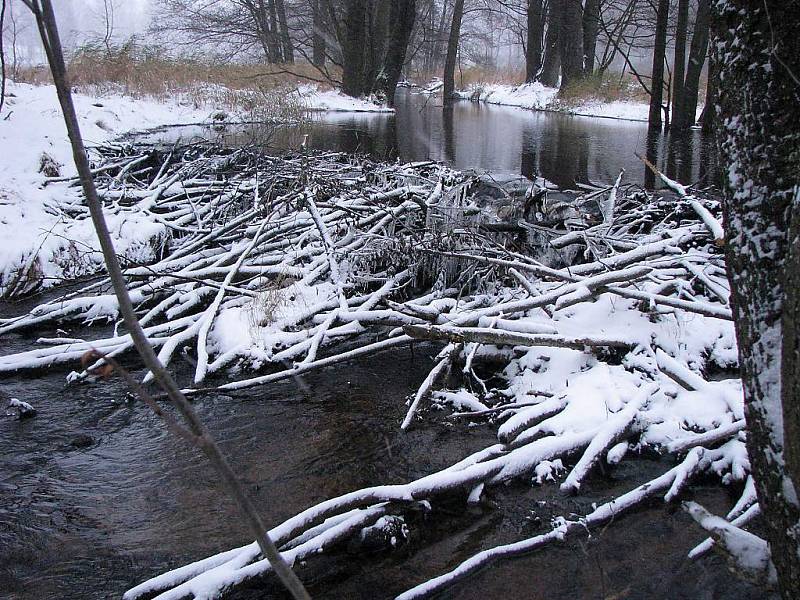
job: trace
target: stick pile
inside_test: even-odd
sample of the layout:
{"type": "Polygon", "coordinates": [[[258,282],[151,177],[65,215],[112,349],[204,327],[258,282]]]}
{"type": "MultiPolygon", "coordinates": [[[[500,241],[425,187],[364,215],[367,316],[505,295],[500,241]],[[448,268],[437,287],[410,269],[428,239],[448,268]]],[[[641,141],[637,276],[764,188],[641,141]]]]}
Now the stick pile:
{"type": "MultiPolygon", "coordinates": [[[[522,477],[540,482],[555,478],[563,461],[570,464],[560,490],[579,494],[597,463],[613,465],[645,447],[680,456],[682,461],[659,477],[603,505],[582,520],[564,520],[540,536],[481,553],[445,576],[416,586],[401,597],[416,598],[437,592],[496,558],[530,551],[598,527],[657,493],[672,502],[698,474],[715,474],[726,483],[745,482],[742,498],[727,517],[739,526],[758,513],[744,443],[742,394],[739,380],[709,381],[702,375],[708,368],[736,366],[736,353],[717,206],[678,186],[679,196],[657,197],[622,186],[622,173],[613,186],[576,198],[575,206],[596,216],[555,232],[528,221],[514,224],[517,230],[549,233],[551,254],[573,250],[566,266],[547,265],[486,231],[499,230],[467,216],[477,212],[469,192],[476,178],[431,163],[389,166],[352,162],[339,154],[272,158],[242,150],[209,154],[191,147],[163,154],[118,149],[97,171],[110,210],[143,210],[170,232],[165,256],[155,264],[131,266],[126,272],[147,333],[165,364],[180,350],[197,362],[189,395],[203,392],[205,378],[237,361],[271,370],[212,388],[227,391],[271,382],[418,339],[446,342],[431,371],[415,395],[400,426],[405,429],[417,424],[431,402],[450,406],[452,415],[497,427],[498,442],[437,473],[406,484],[365,488],[312,506],[269,532],[290,563],[333,547],[387,516],[424,507],[457,490],[473,501],[499,483],[522,477]],[[346,352],[337,351],[337,340],[356,340],[346,352]],[[502,379],[506,387],[486,383],[502,379]]],[[[255,543],[207,558],[131,588],[125,598],[210,598],[270,569],[255,543]]],[[[115,303],[98,282],[57,302],[41,305],[26,315],[0,322],[0,333],[70,319],[116,318],[115,303]]],[[[130,349],[130,338],[117,330],[112,336],[92,341],[46,339],[43,348],[0,358],[0,372],[74,361],[93,348],[113,357],[130,349]]],[[[86,378],[96,363],[72,378],[86,378]]]]}

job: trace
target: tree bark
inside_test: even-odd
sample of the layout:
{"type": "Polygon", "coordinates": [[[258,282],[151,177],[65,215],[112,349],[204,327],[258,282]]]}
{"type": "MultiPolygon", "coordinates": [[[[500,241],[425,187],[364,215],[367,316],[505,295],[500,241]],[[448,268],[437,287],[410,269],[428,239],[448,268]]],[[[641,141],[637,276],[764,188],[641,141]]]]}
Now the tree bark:
{"type": "Polygon", "coordinates": [[[289,32],[285,8],[284,0],[274,0],[276,10],[280,29],[280,35],[282,50],[282,61],[288,63],[294,63],[294,55],[293,48],[289,32]]]}
{"type": "Polygon", "coordinates": [[[443,54],[442,50],[445,37],[446,26],[448,21],[448,2],[445,0],[443,3],[438,26],[436,30],[434,42],[431,55],[431,68],[436,71],[443,63],[443,54]]]}
{"type": "Polygon", "coordinates": [[[324,35],[325,30],[323,13],[320,4],[320,0],[312,0],[312,25],[313,29],[312,36],[312,61],[315,66],[320,67],[324,67],[326,60],[326,41],[324,35]]]}
{"type": "Polygon", "coordinates": [[[656,25],[653,56],[651,91],[648,124],[649,130],[660,130],[662,123],[661,113],[663,100],[664,76],[664,68],[669,6],[669,0],[658,0],[658,5],[656,11],[656,25]]]}
{"type": "Polygon", "coordinates": [[[528,0],[527,15],[526,61],[526,82],[529,83],[534,81],[542,65],[542,37],[544,21],[543,18],[543,4],[542,0],[528,0]]]}
{"type": "Polygon", "coordinates": [[[455,0],[451,26],[448,40],[447,51],[445,62],[443,82],[444,83],[443,96],[445,104],[452,102],[455,88],[455,69],[460,37],[460,32],[463,15],[464,0],[455,0]]]}
{"type": "Polygon", "coordinates": [[[275,64],[278,60],[279,47],[275,44],[274,35],[270,28],[269,15],[269,10],[265,0],[258,0],[255,2],[247,2],[243,4],[249,12],[254,23],[257,36],[268,63],[275,64]]]}
{"type": "Polygon", "coordinates": [[[678,7],[673,65],[672,104],[672,126],[679,131],[684,129],[683,124],[686,119],[682,112],[685,108],[684,101],[684,89],[686,58],[686,48],[688,24],[689,0],[679,0],[678,7]]]}
{"type": "Polygon", "coordinates": [[[584,75],[592,75],[594,71],[596,48],[599,27],[600,11],[600,0],[586,0],[583,11],[583,43],[584,65],[584,75]]]}
{"type": "Polygon", "coordinates": [[[405,62],[408,45],[414,25],[416,16],[416,0],[391,0],[389,19],[392,28],[389,38],[383,69],[383,75],[381,83],[382,90],[390,106],[394,106],[394,95],[405,62]]]}
{"type": "Polygon", "coordinates": [[[269,29],[270,33],[269,38],[270,50],[274,58],[273,62],[283,62],[283,56],[280,39],[278,26],[277,13],[275,5],[275,0],[268,0],[267,4],[269,13],[269,29]]]}
{"type": "Polygon", "coordinates": [[[365,46],[366,16],[367,0],[347,0],[345,11],[342,36],[340,43],[342,50],[342,92],[353,97],[360,97],[363,93],[364,86],[363,75],[365,46]]]}
{"type": "Polygon", "coordinates": [[[680,113],[681,119],[680,123],[675,122],[675,126],[685,131],[695,124],[698,98],[699,82],[708,47],[710,12],[710,0],[699,0],[697,15],[694,27],[684,88],[684,95],[682,107],[680,113]]]}
{"type": "Polygon", "coordinates": [[[713,131],[713,127],[715,122],[715,105],[717,102],[717,93],[718,83],[717,68],[713,53],[709,51],[709,62],[707,72],[706,94],[704,107],[700,119],[703,134],[707,134],[713,131]]]}
{"type": "Polygon", "coordinates": [[[386,1],[367,0],[366,5],[366,18],[364,64],[362,77],[363,85],[362,94],[372,93],[383,63],[386,35],[388,14],[386,1]]]}
{"type": "Polygon", "coordinates": [[[563,13],[563,4],[564,0],[549,0],[547,10],[547,28],[545,42],[544,62],[542,71],[541,82],[546,86],[555,88],[558,84],[561,65],[560,44],[559,40],[561,25],[561,17],[563,13]]]}
{"type": "Polygon", "coordinates": [[[800,510],[796,493],[800,477],[800,271],[800,183],[800,126],[795,116],[799,81],[796,67],[800,62],[800,39],[795,28],[800,19],[800,2],[773,0],[755,3],[744,0],[728,0],[714,3],[719,35],[714,45],[720,84],[717,137],[726,174],[724,211],[727,234],[726,254],[735,319],[748,429],[747,445],[761,509],[765,518],[766,536],[777,573],[782,596],[786,600],[800,598],[800,510]]]}
{"type": "Polygon", "coordinates": [[[581,78],[583,74],[583,34],[582,30],[583,14],[581,0],[562,0],[562,5],[563,12],[561,20],[561,30],[559,38],[560,43],[561,65],[562,77],[561,86],[562,90],[575,81],[581,78]]]}

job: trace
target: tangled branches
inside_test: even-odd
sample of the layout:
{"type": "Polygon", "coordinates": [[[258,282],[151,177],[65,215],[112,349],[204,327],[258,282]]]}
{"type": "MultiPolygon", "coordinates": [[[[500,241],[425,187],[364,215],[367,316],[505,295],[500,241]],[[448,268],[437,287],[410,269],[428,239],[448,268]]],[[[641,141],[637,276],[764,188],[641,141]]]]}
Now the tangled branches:
{"type": "MultiPolygon", "coordinates": [[[[613,465],[647,448],[682,459],[659,477],[600,506],[582,519],[561,519],[548,533],[478,554],[451,573],[413,588],[401,597],[424,597],[466,576],[490,560],[529,551],[593,529],[658,493],[673,502],[694,478],[705,473],[745,485],[741,499],[728,516],[734,527],[758,514],[744,442],[741,384],[737,379],[707,380],[704,372],[736,366],[736,350],[715,202],[689,195],[657,197],[621,188],[621,177],[609,188],[593,191],[558,209],[569,230],[544,224],[555,208],[539,193],[528,194],[539,220],[497,224],[497,211],[475,198],[476,176],[455,173],[432,163],[386,166],[350,160],[338,154],[276,158],[240,151],[205,154],[195,147],[164,154],[122,150],[99,169],[109,210],[142,210],[170,232],[166,256],[150,265],[131,265],[126,272],[146,333],[166,365],[180,350],[197,362],[190,394],[203,393],[205,379],[236,362],[268,372],[220,384],[216,390],[240,389],[274,381],[418,339],[447,342],[411,403],[400,427],[415,427],[432,403],[451,409],[450,419],[467,419],[496,429],[498,442],[439,472],[405,484],[368,487],[312,506],[270,531],[289,563],[329,549],[367,528],[459,493],[474,501],[498,484],[521,478],[541,483],[558,478],[568,463],[561,492],[580,494],[598,463],[613,465]],[[544,264],[510,242],[533,234],[549,236],[548,251],[562,263],[544,264]],[[354,338],[349,350],[338,351],[335,341],[354,338]],[[509,238],[492,235],[498,229],[517,232],[509,238]]],[[[158,598],[210,598],[271,568],[251,543],[161,575],[128,591],[126,599],[156,594],[158,598]]],[[[116,306],[101,282],[0,325],[0,333],[64,319],[116,319],[116,306]]],[[[115,335],[90,342],[56,339],[54,346],[0,358],[0,372],[73,361],[92,347],[113,358],[130,348],[129,337],[115,330],[115,335]]],[[[96,364],[71,379],[84,378],[96,364]]]]}

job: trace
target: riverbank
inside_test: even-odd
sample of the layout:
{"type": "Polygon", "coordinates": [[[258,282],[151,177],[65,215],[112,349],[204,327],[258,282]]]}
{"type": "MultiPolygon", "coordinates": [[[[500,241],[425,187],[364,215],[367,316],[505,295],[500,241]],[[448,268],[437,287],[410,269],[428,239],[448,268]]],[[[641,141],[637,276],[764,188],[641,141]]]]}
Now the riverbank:
{"type": "Polygon", "coordinates": [[[579,116],[598,117],[632,121],[647,122],[649,106],[642,102],[621,100],[608,102],[597,99],[574,100],[570,102],[565,102],[558,98],[558,88],[550,88],[536,82],[517,86],[505,84],[475,84],[471,88],[456,92],[461,99],[505,106],[510,106],[532,110],[550,111],[579,116]]]}

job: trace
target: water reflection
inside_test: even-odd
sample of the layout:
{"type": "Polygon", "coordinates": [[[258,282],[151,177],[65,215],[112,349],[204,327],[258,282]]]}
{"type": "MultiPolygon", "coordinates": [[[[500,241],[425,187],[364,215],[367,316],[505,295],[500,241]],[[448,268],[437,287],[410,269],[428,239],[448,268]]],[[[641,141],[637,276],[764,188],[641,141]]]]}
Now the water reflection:
{"type": "MultiPolygon", "coordinates": [[[[657,132],[648,136],[646,123],[548,113],[462,101],[444,109],[439,99],[401,91],[397,95],[396,114],[378,113],[318,113],[302,128],[269,128],[269,135],[230,129],[216,133],[223,143],[246,143],[257,142],[274,149],[298,148],[307,133],[312,148],[366,154],[381,160],[415,161],[432,159],[445,162],[461,169],[480,169],[524,175],[529,178],[542,176],[561,187],[571,188],[578,184],[612,184],[622,167],[626,170],[626,181],[653,186],[655,182],[637,156],[646,154],[661,170],[687,184],[702,179],[709,183],[716,177],[710,148],[698,131],[692,131],[679,143],[657,132]]],[[[170,142],[177,135],[185,138],[200,133],[196,130],[165,134],[170,142]]]]}

